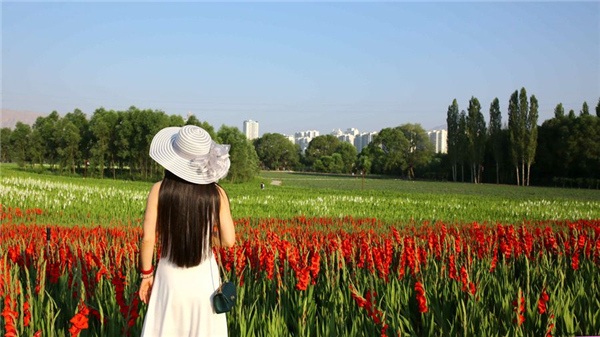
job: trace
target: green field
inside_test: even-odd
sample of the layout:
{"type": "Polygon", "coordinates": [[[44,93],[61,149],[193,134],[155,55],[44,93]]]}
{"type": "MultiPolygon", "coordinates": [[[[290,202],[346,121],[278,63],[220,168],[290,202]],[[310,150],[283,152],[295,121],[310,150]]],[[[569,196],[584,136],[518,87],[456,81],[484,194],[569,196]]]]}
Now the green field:
{"type": "MultiPolygon", "coordinates": [[[[557,220],[600,219],[600,191],[556,188],[522,187],[503,185],[478,185],[466,183],[453,183],[410,181],[378,178],[364,180],[364,191],[359,177],[339,177],[292,173],[264,172],[251,182],[240,184],[223,184],[231,199],[231,207],[234,218],[266,218],[270,217],[289,218],[299,215],[337,217],[347,216],[376,218],[389,223],[408,223],[425,221],[466,222],[519,222],[525,220],[557,220]],[[260,190],[260,182],[265,182],[266,190],[260,190]],[[281,185],[272,185],[273,181],[280,181],[281,185]]],[[[14,207],[29,208],[40,208],[56,214],[62,213],[72,220],[72,224],[94,222],[104,224],[142,218],[147,194],[152,184],[148,182],[137,182],[107,179],[86,179],[43,174],[30,173],[13,165],[3,164],[0,168],[1,181],[0,194],[2,204],[14,207]]]]}

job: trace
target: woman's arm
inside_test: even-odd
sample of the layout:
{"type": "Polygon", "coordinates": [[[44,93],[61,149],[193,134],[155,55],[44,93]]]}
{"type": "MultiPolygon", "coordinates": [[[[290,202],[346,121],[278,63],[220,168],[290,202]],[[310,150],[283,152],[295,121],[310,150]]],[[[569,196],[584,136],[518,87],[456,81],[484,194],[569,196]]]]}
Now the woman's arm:
{"type": "Polygon", "coordinates": [[[158,208],[158,199],[161,182],[154,184],[148,196],[143,227],[143,234],[140,251],[140,270],[150,270],[152,266],[152,261],[156,239],[156,228],[158,208]]]}
{"type": "Polygon", "coordinates": [[[226,193],[221,187],[217,185],[218,190],[220,195],[220,203],[221,205],[219,217],[220,219],[220,229],[221,239],[219,239],[219,230],[215,231],[213,238],[213,245],[218,246],[228,247],[232,247],[235,243],[235,230],[232,219],[228,197],[226,193]]]}
{"type": "MultiPolygon", "coordinates": [[[[143,235],[140,250],[140,269],[143,271],[149,271],[153,268],[152,261],[156,239],[156,227],[158,208],[158,199],[161,182],[157,182],[152,188],[148,196],[144,221],[143,226],[143,235]]],[[[153,283],[153,271],[147,277],[143,275],[139,291],[140,298],[146,305],[149,302],[153,283]]]]}

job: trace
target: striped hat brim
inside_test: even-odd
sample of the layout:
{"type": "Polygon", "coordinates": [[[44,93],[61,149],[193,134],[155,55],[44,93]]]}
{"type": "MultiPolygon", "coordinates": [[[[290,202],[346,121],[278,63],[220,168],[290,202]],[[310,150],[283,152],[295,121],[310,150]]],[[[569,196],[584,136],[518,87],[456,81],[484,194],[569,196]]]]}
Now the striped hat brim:
{"type": "MultiPolygon", "coordinates": [[[[154,137],[151,143],[149,153],[150,157],[167,170],[171,172],[180,178],[192,183],[199,184],[207,184],[216,182],[226,176],[230,167],[230,159],[227,157],[223,159],[219,159],[219,163],[213,163],[211,170],[200,168],[194,164],[192,160],[181,157],[176,151],[174,145],[181,127],[168,127],[159,131],[154,137]]],[[[212,141],[211,149],[215,146],[222,146],[212,141]]]]}

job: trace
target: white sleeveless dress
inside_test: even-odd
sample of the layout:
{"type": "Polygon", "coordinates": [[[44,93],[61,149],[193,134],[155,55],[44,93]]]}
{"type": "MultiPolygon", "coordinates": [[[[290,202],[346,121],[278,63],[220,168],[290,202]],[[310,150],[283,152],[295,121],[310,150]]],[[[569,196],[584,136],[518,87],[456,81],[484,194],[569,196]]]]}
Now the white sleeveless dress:
{"type": "Polygon", "coordinates": [[[227,329],[226,314],[216,314],[213,308],[212,301],[213,296],[220,283],[219,268],[211,250],[211,255],[197,266],[189,268],[181,268],[172,263],[166,258],[161,258],[156,269],[154,281],[141,335],[145,337],[164,336],[174,336],[178,337],[193,336],[208,336],[223,337],[227,336],[227,329]]]}

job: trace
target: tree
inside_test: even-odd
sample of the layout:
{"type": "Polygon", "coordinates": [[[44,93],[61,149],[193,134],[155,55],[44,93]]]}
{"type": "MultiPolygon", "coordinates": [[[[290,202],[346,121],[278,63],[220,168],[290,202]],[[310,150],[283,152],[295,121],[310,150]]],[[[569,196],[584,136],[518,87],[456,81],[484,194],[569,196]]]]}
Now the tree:
{"type": "Polygon", "coordinates": [[[376,135],[374,139],[367,147],[365,153],[369,158],[373,165],[373,171],[380,173],[402,173],[407,166],[405,154],[411,145],[399,128],[384,128],[376,135]]]}
{"type": "Polygon", "coordinates": [[[109,151],[111,136],[116,126],[116,112],[114,122],[108,111],[101,107],[101,108],[95,110],[90,121],[90,131],[92,135],[92,145],[91,149],[92,165],[94,167],[99,171],[101,179],[104,179],[104,170],[108,157],[110,156],[109,151]]]}
{"type": "Polygon", "coordinates": [[[596,110],[596,116],[600,118],[600,99],[599,97],[598,103],[595,110],[596,110]]]}
{"type": "Polygon", "coordinates": [[[228,127],[224,125],[218,130],[217,139],[223,144],[227,144],[231,145],[230,154],[231,166],[227,178],[230,182],[246,182],[259,173],[259,160],[254,147],[247,139],[245,135],[236,127],[228,127]]]}
{"type": "Polygon", "coordinates": [[[469,153],[469,157],[471,165],[471,172],[472,182],[480,184],[483,170],[483,161],[485,152],[486,134],[486,126],[484,118],[481,112],[481,106],[477,98],[472,97],[469,104],[467,119],[467,136],[469,153]]]}
{"type": "Polygon", "coordinates": [[[585,184],[598,188],[594,183],[586,182],[592,179],[600,179],[600,142],[600,119],[591,115],[576,117],[574,111],[572,118],[554,118],[543,122],[539,129],[538,146],[536,156],[536,173],[540,181],[544,178],[548,181],[564,185],[577,182],[578,186],[585,184]]]}
{"type": "Polygon", "coordinates": [[[459,120],[459,109],[458,104],[455,98],[452,103],[448,108],[447,117],[447,125],[448,129],[447,140],[447,151],[451,166],[452,170],[452,178],[455,183],[457,180],[457,170],[458,154],[459,150],[458,146],[459,132],[458,128],[459,120]]]}
{"type": "Polygon", "coordinates": [[[19,166],[24,167],[29,160],[30,160],[29,151],[31,128],[30,126],[21,122],[17,122],[15,128],[10,135],[10,145],[12,149],[11,156],[19,166]]]}
{"type": "Polygon", "coordinates": [[[503,150],[502,127],[502,120],[498,97],[497,99],[496,97],[491,104],[490,107],[489,135],[491,143],[493,156],[496,166],[496,183],[499,184],[500,182],[500,164],[502,160],[503,150]]]}
{"type": "MultiPolygon", "coordinates": [[[[537,143],[537,134],[538,102],[533,94],[529,102],[525,88],[521,88],[520,92],[516,91],[512,94],[509,103],[509,132],[510,138],[511,158],[516,170],[517,185],[525,186],[529,185],[530,168],[535,158],[537,143]]],[[[555,116],[561,119],[562,111],[562,103],[555,108],[555,116]]]]}
{"type": "Polygon", "coordinates": [[[528,114],[526,116],[526,125],[525,123],[526,131],[525,160],[527,167],[526,185],[529,186],[530,182],[530,176],[531,166],[534,162],[536,153],[538,132],[537,127],[538,113],[538,109],[539,105],[535,95],[532,95],[530,99],[530,106],[528,114]]]}
{"type": "Polygon", "coordinates": [[[40,173],[44,168],[43,166],[46,160],[46,154],[47,150],[48,140],[44,138],[45,132],[44,128],[46,120],[45,117],[40,117],[37,118],[32,127],[32,133],[30,137],[30,147],[32,159],[32,163],[40,165],[40,173]]]}
{"type": "Polygon", "coordinates": [[[467,130],[467,117],[466,113],[463,109],[459,116],[457,142],[457,149],[459,149],[457,155],[457,160],[461,166],[461,181],[464,182],[464,162],[466,161],[467,157],[464,149],[466,149],[468,145],[467,130]]]}
{"type": "Polygon", "coordinates": [[[117,120],[114,132],[114,141],[113,145],[116,150],[115,154],[121,170],[127,163],[131,175],[134,165],[131,149],[131,144],[133,136],[134,128],[131,114],[126,111],[117,111],[117,120]]]}
{"type": "Polygon", "coordinates": [[[572,173],[573,177],[587,179],[595,177],[600,178],[599,170],[600,166],[600,122],[597,117],[588,114],[583,115],[575,120],[572,126],[571,133],[574,137],[575,141],[573,145],[569,150],[575,153],[574,164],[572,168],[572,173]]]}
{"type": "Polygon", "coordinates": [[[10,162],[11,160],[10,152],[11,148],[10,144],[11,132],[12,132],[10,128],[6,127],[5,127],[0,130],[0,151],[1,161],[4,162],[10,162]]]}
{"type": "Polygon", "coordinates": [[[185,125],[185,122],[183,118],[179,115],[170,115],[169,118],[169,127],[181,127],[185,125]]]}
{"type": "Polygon", "coordinates": [[[336,173],[341,173],[344,167],[342,156],[338,153],[335,153],[330,156],[323,156],[319,159],[315,161],[314,168],[317,172],[336,173]]]}
{"type": "Polygon", "coordinates": [[[263,166],[269,169],[280,169],[294,167],[298,166],[299,158],[295,145],[282,135],[277,133],[267,133],[255,140],[254,145],[259,159],[263,166]]]}
{"type": "Polygon", "coordinates": [[[141,158],[143,161],[143,170],[145,173],[145,177],[153,177],[157,174],[162,177],[160,174],[162,167],[149,157],[149,151],[152,140],[159,131],[169,126],[169,116],[164,112],[160,110],[148,110],[143,111],[150,117],[146,119],[145,118],[143,126],[146,130],[146,138],[143,142],[144,146],[142,151],[143,157],[141,158]]]}
{"type": "Polygon", "coordinates": [[[364,175],[369,174],[371,169],[372,163],[368,156],[364,154],[361,152],[356,161],[355,167],[357,168],[358,172],[364,174],[364,175]]]}
{"type": "Polygon", "coordinates": [[[342,167],[340,172],[345,173],[351,173],[353,170],[357,155],[357,151],[355,147],[349,143],[345,142],[341,142],[339,146],[335,150],[335,154],[339,154],[341,158],[342,162],[342,167]]]}
{"type": "Polygon", "coordinates": [[[313,138],[305,151],[305,159],[310,167],[318,159],[324,156],[331,156],[340,145],[340,141],[337,137],[330,135],[324,135],[313,138]]]}
{"type": "Polygon", "coordinates": [[[569,112],[568,117],[568,118],[573,119],[577,118],[576,117],[575,112],[572,108],[569,112]]]}
{"type": "Polygon", "coordinates": [[[29,150],[32,163],[32,165],[39,164],[39,173],[43,172],[44,168],[44,156],[46,152],[45,146],[45,142],[42,136],[40,129],[32,128],[32,132],[30,136],[29,150]]]}
{"type": "Polygon", "coordinates": [[[515,167],[516,173],[517,185],[520,185],[520,179],[519,168],[521,165],[524,153],[525,141],[525,119],[520,106],[520,101],[519,92],[515,91],[511,96],[509,103],[508,122],[510,145],[510,150],[512,162],[515,167]]]}
{"type": "Polygon", "coordinates": [[[522,186],[526,186],[526,174],[525,170],[527,151],[528,138],[527,121],[529,113],[529,102],[526,90],[522,87],[519,94],[519,108],[521,119],[520,121],[521,125],[522,134],[521,143],[521,156],[520,160],[521,164],[521,182],[522,186]]]}
{"type": "Polygon", "coordinates": [[[57,145],[57,152],[60,160],[61,174],[65,167],[70,167],[72,173],[75,174],[75,161],[79,156],[79,149],[81,138],[79,130],[75,124],[63,117],[57,124],[55,131],[55,138],[57,145]]]}
{"type": "MultiPolygon", "coordinates": [[[[314,163],[312,167],[315,172],[327,172],[328,168],[326,167],[321,159],[317,159],[314,163]]],[[[324,158],[326,157],[330,158],[330,156],[324,156],[320,158],[324,158]]]]}
{"type": "Polygon", "coordinates": [[[425,130],[418,124],[405,124],[398,127],[399,130],[403,133],[404,137],[408,142],[408,146],[404,152],[404,156],[409,179],[413,179],[415,176],[414,170],[419,167],[425,166],[431,159],[434,151],[433,146],[425,130]]]}
{"type": "Polygon", "coordinates": [[[56,124],[60,118],[56,111],[52,111],[52,113],[45,117],[38,117],[32,128],[34,130],[38,130],[34,136],[34,142],[32,145],[39,151],[36,154],[36,158],[40,165],[44,165],[44,162],[49,163],[53,167],[56,162],[57,154],[57,147],[55,139],[55,132],[56,124]]]}
{"type": "Polygon", "coordinates": [[[85,114],[79,109],[75,109],[72,113],[67,113],[64,118],[74,124],[78,131],[81,138],[78,147],[78,153],[76,158],[77,166],[78,168],[82,162],[80,159],[84,159],[89,157],[90,142],[92,136],[89,130],[89,122],[85,114]]]}
{"type": "Polygon", "coordinates": [[[589,107],[587,102],[585,100],[582,107],[582,110],[580,112],[580,116],[588,116],[590,115],[589,111],[589,107]]]}
{"type": "Polygon", "coordinates": [[[560,118],[564,117],[564,108],[562,103],[560,103],[555,107],[554,114],[555,118],[560,118]]]}

